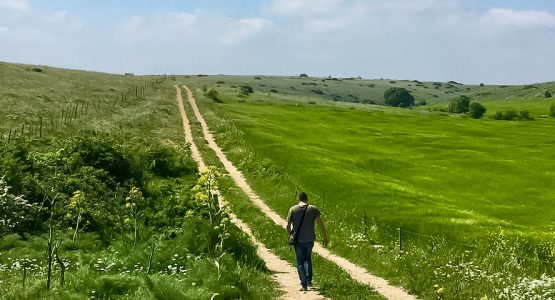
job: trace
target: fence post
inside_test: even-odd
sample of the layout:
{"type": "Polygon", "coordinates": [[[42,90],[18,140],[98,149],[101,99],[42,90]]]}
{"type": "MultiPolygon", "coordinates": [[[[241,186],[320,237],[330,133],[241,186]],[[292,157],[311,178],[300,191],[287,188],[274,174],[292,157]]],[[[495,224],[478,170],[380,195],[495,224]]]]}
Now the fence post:
{"type": "Polygon", "coordinates": [[[322,207],[322,211],[324,211],[325,207],[325,205],[326,193],[324,189],[323,194],[322,207]]]}
{"type": "Polygon", "coordinates": [[[367,238],[368,227],[367,214],[366,210],[364,210],[363,213],[363,218],[362,222],[363,220],[364,232],[364,237],[367,238]]]}
{"type": "Polygon", "coordinates": [[[399,247],[399,251],[401,256],[403,250],[402,249],[402,230],[401,225],[398,229],[399,247]]]}
{"type": "Polygon", "coordinates": [[[43,120],[42,116],[38,117],[40,118],[40,122],[39,133],[39,138],[42,138],[42,134],[43,120]]]}
{"type": "Polygon", "coordinates": [[[12,141],[11,140],[12,133],[12,129],[9,129],[8,142],[12,141]]]}

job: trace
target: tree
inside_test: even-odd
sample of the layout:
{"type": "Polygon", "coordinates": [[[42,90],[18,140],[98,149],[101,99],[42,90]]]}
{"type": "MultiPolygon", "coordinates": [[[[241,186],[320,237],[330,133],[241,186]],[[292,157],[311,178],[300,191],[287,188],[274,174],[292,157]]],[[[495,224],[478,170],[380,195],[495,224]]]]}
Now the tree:
{"type": "Polygon", "coordinates": [[[552,93],[551,95],[550,91],[546,90],[544,93],[544,97],[547,98],[551,98],[552,97],[552,93]]]}
{"type": "Polygon", "coordinates": [[[472,118],[477,119],[481,118],[485,113],[487,110],[481,103],[477,102],[472,102],[469,107],[469,114],[472,118]]]}
{"type": "Polygon", "coordinates": [[[469,111],[470,100],[471,99],[466,96],[463,95],[451,101],[449,105],[448,111],[452,113],[465,113],[469,111]]]}
{"type": "Polygon", "coordinates": [[[303,73],[298,76],[300,77],[308,77],[308,75],[303,73]]]}
{"type": "Polygon", "coordinates": [[[415,98],[411,95],[409,91],[404,88],[393,87],[385,91],[384,96],[386,105],[398,107],[408,107],[414,105],[415,98]]]}

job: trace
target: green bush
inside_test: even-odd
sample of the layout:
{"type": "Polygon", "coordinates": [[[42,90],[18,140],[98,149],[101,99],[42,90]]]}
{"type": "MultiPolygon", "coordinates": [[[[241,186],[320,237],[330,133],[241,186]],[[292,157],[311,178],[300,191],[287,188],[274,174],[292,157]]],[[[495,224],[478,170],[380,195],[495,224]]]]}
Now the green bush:
{"type": "Polygon", "coordinates": [[[240,93],[244,95],[248,95],[252,93],[254,93],[254,89],[250,86],[246,85],[242,85],[241,87],[240,85],[240,93]]]}
{"type": "Polygon", "coordinates": [[[404,88],[392,87],[394,88],[390,88],[384,92],[385,104],[390,106],[399,107],[409,107],[414,105],[415,100],[413,96],[411,95],[409,91],[404,88]]]}
{"type": "Polygon", "coordinates": [[[551,95],[550,91],[546,90],[544,93],[544,97],[547,98],[551,98],[552,97],[552,93],[551,95]]]}
{"type": "Polygon", "coordinates": [[[481,103],[477,102],[471,102],[469,108],[469,114],[472,118],[477,119],[481,118],[486,112],[487,110],[481,103]]]}
{"type": "Polygon", "coordinates": [[[498,120],[505,120],[509,121],[518,120],[532,120],[534,119],[530,116],[529,111],[520,111],[518,112],[514,110],[507,110],[505,113],[501,112],[496,112],[492,117],[493,119],[498,120]]]}
{"type": "Polygon", "coordinates": [[[219,95],[218,91],[214,89],[210,89],[207,93],[207,97],[215,101],[220,101],[219,96],[219,95]]]}
{"type": "Polygon", "coordinates": [[[555,104],[551,104],[550,108],[549,109],[549,116],[554,117],[555,117],[555,104]]]}
{"type": "Polygon", "coordinates": [[[469,97],[463,95],[453,100],[449,103],[448,111],[452,113],[465,113],[469,111],[470,102],[470,98],[467,98],[469,97]]]}

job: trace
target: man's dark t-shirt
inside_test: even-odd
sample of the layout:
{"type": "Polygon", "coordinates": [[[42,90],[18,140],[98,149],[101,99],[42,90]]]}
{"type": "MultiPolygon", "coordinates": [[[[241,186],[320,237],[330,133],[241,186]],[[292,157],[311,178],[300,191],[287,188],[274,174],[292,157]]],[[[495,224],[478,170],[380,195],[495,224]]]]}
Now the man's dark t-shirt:
{"type": "MultiPolygon", "coordinates": [[[[319,211],[314,205],[309,205],[306,212],[302,225],[299,232],[298,231],[296,242],[312,242],[316,240],[315,231],[315,219],[321,215],[319,211]]],[[[291,207],[288,213],[287,220],[292,222],[293,226],[293,232],[296,232],[298,230],[300,221],[306,205],[304,204],[302,205],[298,204],[291,207]]]]}

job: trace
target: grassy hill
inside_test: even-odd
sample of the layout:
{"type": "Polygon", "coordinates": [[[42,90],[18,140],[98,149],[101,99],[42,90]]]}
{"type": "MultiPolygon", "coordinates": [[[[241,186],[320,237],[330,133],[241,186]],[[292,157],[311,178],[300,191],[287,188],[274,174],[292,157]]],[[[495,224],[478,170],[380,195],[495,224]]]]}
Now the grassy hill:
{"type": "Polygon", "coordinates": [[[543,92],[554,88],[553,82],[529,86],[465,86],[454,83],[424,84],[428,89],[407,81],[328,80],[296,77],[281,77],[191,76],[186,80],[196,86],[196,93],[220,144],[245,174],[256,190],[279,214],[285,216],[297,190],[305,190],[312,196],[311,201],[320,207],[334,237],[333,250],[426,298],[434,297],[433,284],[444,285],[454,299],[470,299],[488,295],[510,300],[520,292],[502,296],[504,288],[513,291],[528,285],[521,282],[522,278],[539,278],[544,274],[554,276],[555,247],[553,234],[555,209],[550,184],[555,178],[553,159],[554,155],[552,131],[555,119],[545,116],[554,100],[545,98],[543,92]],[[409,86],[418,101],[434,86],[438,96],[426,104],[409,110],[354,102],[348,94],[377,98],[389,86],[409,86]],[[480,120],[440,111],[457,95],[466,95],[483,103],[489,112],[480,120]],[[534,121],[500,121],[489,118],[494,112],[507,110],[529,110],[534,121]],[[247,96],[239,92],[242,85],[252,86],[255,92],[247,96]],[[209,99],[205,93],[211,89],[218,91],[217,100],[209,99]],[[496,280],[497,276],[513,279],[509,281],[496,280]],[[314,93],[314,88],[320,88],[324,93],[314,93]],[[332,95],[341,95],[335,102],[332,95]]]}

